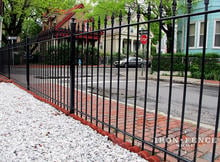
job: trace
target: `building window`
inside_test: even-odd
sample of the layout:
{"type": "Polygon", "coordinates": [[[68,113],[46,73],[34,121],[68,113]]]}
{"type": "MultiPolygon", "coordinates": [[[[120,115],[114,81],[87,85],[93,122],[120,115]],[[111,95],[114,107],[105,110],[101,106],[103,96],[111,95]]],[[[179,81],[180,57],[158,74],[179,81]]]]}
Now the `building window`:
{"type": "Polygon", "coordinates": [[[220,21],[216,21],[215,28],[215,35],[214,46],[216,47],[220,47],[220,21]]]}
{"type": "Polygon", "coordinates": [[[195,22],[194,24],[190,24],[189,38],[189,47],[195,47],[195,22]]]}
{"type": "Polygon", "coordinates": [[[203,46],[204,34],[204,22],[201,22],[200,24],[200,28],[199,41],[199,47],[202,47],[203,46]]]}
{"type": "Polygon", "coordinates": [[[127,49],[129,44],[129,52],[131,52],[131,42],[130,38],[128,42],[128,39],[123,39],[123,52],[124,54],[127,53],[127,49]]]}

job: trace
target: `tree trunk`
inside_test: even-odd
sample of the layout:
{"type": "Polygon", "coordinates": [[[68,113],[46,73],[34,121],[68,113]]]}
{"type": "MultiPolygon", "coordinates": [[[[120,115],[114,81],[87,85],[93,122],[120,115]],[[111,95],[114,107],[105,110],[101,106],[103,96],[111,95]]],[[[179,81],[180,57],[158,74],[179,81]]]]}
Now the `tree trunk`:
{"type": "Polygon", "coordinates": [[[6,46],[8,43],[8,41],[5,35],[3,33],[2,37],[2,41],[6,46]]]}

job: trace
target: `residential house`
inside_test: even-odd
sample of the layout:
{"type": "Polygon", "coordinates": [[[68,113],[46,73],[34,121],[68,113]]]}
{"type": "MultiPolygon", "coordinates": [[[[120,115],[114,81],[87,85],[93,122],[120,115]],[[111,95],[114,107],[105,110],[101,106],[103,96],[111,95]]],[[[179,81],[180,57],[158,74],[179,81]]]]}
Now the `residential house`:
{"type": "MultiPolygon", "coordinates": [[[[83,23],[85,27],[84,31],[86,31],[86,24],[89,22],[91,22],[91,20],[78,20],[75,15],[75,10],[84,8],[84,5],[82,4],[78,4],[80,5],[76,5],[72,8],[67,10],[58,10],[51,12],[50,11],[46,12],[43,16],[43,20],[42,33],[46,33],[49,30],[53,29],[54,35],[52,36],[57,37],[61,37],[65,36],[70,35],[70,25],[72,21],[72,18],[75,18],[76,26],[76,32],[80,32],[82,31],[82,25],[83,23]],[[78,24],[80,27],[79,31],[78,30],[78,24]]],[[[100,40],[100,36],[96,34],[93,35],[93,37],[90,33],[87,37],[87,35],[80,36],[77,40],[78,41],[87,41],[87,40],[91,43],[95,43],[99,38],[100,40]]],[[[89,31],[91,31],[91,27],[90,26],[89,31]]]]}
{"type": "Polygon", "coordinates": [[[84,8],[84,5],[82,4],[78,4],[80,5],[76,5],[72,8],[65,10],[58,10],[52,11],[52,12],[48,10],[43,16],[43,20],[42,31],[45,31],[49,29],[56,28],[54,29],[65,28],[70,28],[71,18],[74,17],[75,13],[74,10],[82,8],[84,8]]]}
{"type": "MultiPolygon", "coordinates": [[[[77,5],[70,9],[63,11],[65,10],[58,10],[54,12],[50,13],[49,11],[43,15],[43,27],[42,32],[46,32],[48,30],[53,28],[58,34],[55,34],[55,38],[57,36],[64,36],[69,34],[61,31],[70,27],[71,19],[71,18],[76,16],[75,15],[74,9],[79,9],[84,7],[83,4],[79,4],[81,5],[77,5]]],[[[130,27],[129,41],[128,42],[127,33],[127,27],[122,27],[121,30],[120,53],[122,54],[126,54],[128,44],[129,42],[129,49],[130,55],[135,55],[136,50],[136,46],[138,43],[139,47],[138,48],[140,53],[144,55],[146,52],[146,44],[144,47],[140,42],[140,41],[141,40],[137,40],[137,32],[139,32],[139,39],[141,35],[141,31],[147,30],[147,24],[144,24],[139,26],[139,31],[137,31],[137,26],[135,25],[130,27]],[[143,48],[145,51],[144,54],[143,54],[143,48]]],[[[119,51],[119,29],[114,29],[113,32],[113,44],[111,43],[112,33],[111,35],[111,30],[107,30],[106,37],[106,52],[109,53],[111,52],[111,47],[113,53],[118,53],[119,51]]],[[[100,38],[100,52],[104,52],[104,34],[102,31],[100,35],[96,34],[92,35],[90,34],[87,38],[87,35],[83,35],[85,36],[81,40],[85,41],[88,38],[91,43],[95,43],[96,48],[97,46],[98,41],[100,38]]],[[[86,25],[89,20],[76,20],[77,26],[79,23],[81,27],[83,22],[85,27],[84,32],[86,29],[86,25]]],[[[131,24],[137,22],[137,15],[132,13],[131,18],[131,24]]],[[[122,21],[122,25],[126,25],[127,23],[127,18],[123,17],[122,21]]],[[[114,26],[119,26],[119,21],[116,17],[114,24],[114,26]]],[[[140,22],[144,22],[146,21],[142,15],[140,17],[140,22]]],[[[108,27],[110,27],[111,18],[109,16],[108,21],[108,27]]],[[[89,31],[91,31],[91,27],[90,26],[89,31]]],[[[150,38],[149,40],[149,44],[150,42],[150,38]]],[[[145,56],[142,57],[146,57],[146,55],[145,56]]]]}
{"type": "MultiPolygon", "coordinates": [[[[204,15],[200,15],[198,16],[194,16],[190,18],[190,24],[189,29],[190,27],[189,40],[189,53],[201,53],[203,48],[204,32],[204,15]]],[[[220,55],[220,20],[219,13],[208,14],[207,33],[206,52],[209,53],[219,53],[220,55]]],[[[186,50],[186,38],[187,24],[187,20],[186,18],[184,19],[179,19],[178,22],[178,33],[177,48],[178,52],[185,52],[186,50]]],[[[205,7],[204,4],[204,0],[198,0],[194,2],[192,6],[192,13],[203,12],[205,7]]],[[[210,0],[209,3],[209,10],[213,10],[218,9],[220,8],[220,1],[218,0],[210,0]]]]}
{"type": "MultiPolygon", "coordinates": [[[[129,44],[129,51],[130,55],[135,55],[136,49],[136,45],[138,44],[140,53],[142,53],[143,47],[145,48],[145,52],[146,50],[146,44],[144,47],[140,42],[140,41],[141,40],[137,40],[137,31],[140,39],[141,34],[142,30],[146,32],[147,28],[147,24],[144,24],[139,26],[139,30],[138,32],[137,29],[137,25],[130,26],[129,41],[128,38],[128,27],[122,27],[121,30],[121,34],[119,37],[119,29],[114,29],[113,32],[113,43],[111,42],[112,38],[112,31],[110,30],[107,31],[106,36],[106,52],[109,53],[111,52],[111,47],[113,53],[118,53],[119,51],[119,44],[120,46],[120,53],[125,55],[127,52],[128,42],[129,44]],[[119,39],[120,37],[120,41],[119,43],[119,39]]],[[[100,41],[101,47],[101,51],[104,52],[104,48],[105,44],[104,39],[104,33],[101,38],[101,43],[100,41]]],[[[131,24],[137,22],[137,16],[136,14],[132,14],[131,17],[131,24]]],[[[128,24],[127,22],[127,18],[126,16],[122,18],[122,26],[128,24]]],[[[115,19],[114,24],[115,27],[119,26],[119,20],[117,19],[115,19]]],[[[140,18],[140,22],[145,22],[144,18],[141,14],[140,18]]],[[[111,19],[109,16],[108,21],[109,22],[107,27],[111,27],[110,21],[111,23],[111,19]]],[[[149,43],[151,44],[149,38],[149,43]]],[[[148,35],[147,32],[146,35],[148,35]]]]}

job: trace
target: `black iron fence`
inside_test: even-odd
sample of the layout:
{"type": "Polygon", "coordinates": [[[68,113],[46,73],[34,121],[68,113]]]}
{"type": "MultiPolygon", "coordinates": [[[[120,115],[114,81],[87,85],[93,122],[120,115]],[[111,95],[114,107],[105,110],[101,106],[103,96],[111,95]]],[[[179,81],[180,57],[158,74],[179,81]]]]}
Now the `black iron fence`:
{"type": "Polygon", "coordinates": [[[173,0],[171,17],[163,17],[163,4],[159,6],[159,15],[155,20],[149,3],[145,17],[149,20],[141,21],[141,9],[137,6],[137,13],[129,11],[125,17],[121,13],[106,17],[103,21],[99,18],[96,24],[94,20],[85,24],[76,24],[72,19],[71,29],[63,29],[47,31],[32,39],[27,39],[23,42],[14,44],[0,49],[0,72],[30,90],[69,111],[95,124],[99,127],[134,145],[138,145],[142,150],[146,150],[166,161],[194,161],[205,158],[212,162],[220,156],[219,143],[219,132],[220,86],[208,87],[204,85],[204,77],[207,40],[208,36],[207,29],[208,15],[220,13],[220,9],[208,11],[208,0],[205,1],[204,11],[196,13],[191,13],[191,1],[189,0],[186,8],[187,14],[176,15],[176,1],[173,0]],[[202,17],[204,24],[202,54],[200,65],[200,83],[196,85],[189,85],[188,71],[191,36],[190,26],[192,17],[202,17]],[[185,28],[185,53],[183,65],[183,79],[182,84],[175,84],[174,67],[174,60],[176,37],[176,26],[180,20],[186,21],[185,28]],[[171,34],[169,38],[170,47],[170,56],[165,57],[169,64],[168,82],[162,81],[160,73],[161,69],[161,58],[162,38],[164,34],[162,30],[164,23],[169,24],[171,34]],[[156,69],[157,73],[156,80],[152,80],[148,65],[150,64],[152,45],[151,40],[154,35],[152,31],[156,27],[158,49],[156,69]],[[139,42],[142,27],[149,33],[147,45],[141,46],[139,42]],[[201,147],[209,147],[209,155],[201,149],[201,147]],[[212,142],[203,142],[207,138],[213,138],[212,142]],[[141,55],[143,60],[139,62],[141,55]]]}

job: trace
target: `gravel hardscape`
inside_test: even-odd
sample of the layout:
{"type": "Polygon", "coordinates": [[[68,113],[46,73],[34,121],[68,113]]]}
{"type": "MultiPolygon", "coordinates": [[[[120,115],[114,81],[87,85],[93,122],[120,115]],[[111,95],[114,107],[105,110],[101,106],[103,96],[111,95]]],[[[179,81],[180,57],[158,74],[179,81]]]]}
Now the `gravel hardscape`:
{"type": "Polygon", "coordinates": [[[31,95],[12,84],[8,83],[0,83],[0,162],[7,162],[14,161],[12,162],[23,161],[63,161],[92,161],[96,162],[109,161],[126,161],[139,162],[146,161],[136,154],[128,151],[114,144],[105,137],[99,134],[98,134],[89,127],[81,124],[80,122],[75,120],[56,110],[55,108],[36,99],[31,95]]]}

